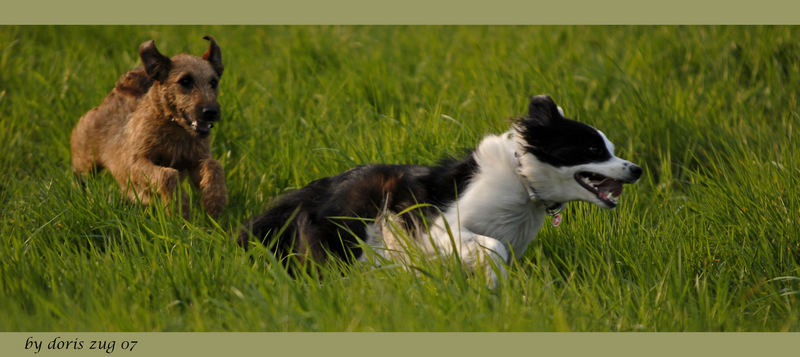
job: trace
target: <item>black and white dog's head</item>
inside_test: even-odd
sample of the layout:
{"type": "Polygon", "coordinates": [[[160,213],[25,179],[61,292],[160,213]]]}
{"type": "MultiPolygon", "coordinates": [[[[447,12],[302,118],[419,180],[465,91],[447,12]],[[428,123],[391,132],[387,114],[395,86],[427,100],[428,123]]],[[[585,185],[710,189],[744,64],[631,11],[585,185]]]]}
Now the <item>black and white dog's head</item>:
{"type": "Polygon", "coordinates": [[[538,199],[556,204],[577,200],[591,202],[603,208],[615,208],[622,191],[623,184],[636,182],[642,174],[642,169],[638,166],[614,155],[614,146],[602,132],[588,125],[565,118],[563,112],[548,95],[540,95],[531,99],[527,116],[516,121],[514,127],[520,174],[530,187],[538,199]]]}

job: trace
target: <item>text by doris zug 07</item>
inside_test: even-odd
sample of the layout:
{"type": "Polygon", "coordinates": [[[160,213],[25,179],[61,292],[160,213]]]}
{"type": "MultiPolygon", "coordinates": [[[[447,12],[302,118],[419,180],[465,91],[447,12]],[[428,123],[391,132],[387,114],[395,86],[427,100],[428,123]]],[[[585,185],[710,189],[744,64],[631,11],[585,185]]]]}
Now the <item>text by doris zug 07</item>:
{"type": "Polygon", "coordinates": [[[116,352],[123,351],[130,352],[134,351],[139,341],[138,340],[120,339],[84,338],[73,337],[75,338],[58,336],[47,339],[40,339],[30,336],[25,341],[25,350],[37,354],[43,351],[101,351],[110,354],[116,352]]]}

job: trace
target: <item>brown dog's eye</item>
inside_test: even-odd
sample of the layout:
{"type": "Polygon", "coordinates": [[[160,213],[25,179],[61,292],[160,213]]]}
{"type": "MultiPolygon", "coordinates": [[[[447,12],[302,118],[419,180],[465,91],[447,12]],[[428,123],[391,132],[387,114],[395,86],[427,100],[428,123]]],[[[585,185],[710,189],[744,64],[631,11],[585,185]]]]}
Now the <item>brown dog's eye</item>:
{"type": "Polygon", "coordinates": [[[180,85],[187,89],[191,87],[193,82],[191,76],[185,76],[181,78],[180,78],[178,82],[180,85]]]}
{"type": "Polygon", "coordinates": [[[212,89],[216,89],[218,85],[218,81],[216,79],[212,79],[210,82],[210,85],[212,89]]]}

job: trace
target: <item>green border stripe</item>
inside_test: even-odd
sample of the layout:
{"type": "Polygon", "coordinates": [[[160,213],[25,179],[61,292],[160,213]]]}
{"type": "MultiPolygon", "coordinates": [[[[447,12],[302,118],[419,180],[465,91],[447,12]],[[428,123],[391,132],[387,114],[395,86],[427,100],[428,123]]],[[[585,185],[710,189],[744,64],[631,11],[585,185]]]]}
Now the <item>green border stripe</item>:
{"type": "Polygon", "coordinates": [[[219,1],[197,0],[162,1],[140,0],[127,2],[103,0],[30,0],[5,2],[0,13],[0,23],[5,24],[796,24],[800,23],[800,2],[789,0],[744,1],[740,0],[677,0],[665,1],[643,0],[551,0],[547,1],[517,0],[334,0],[290,0],[274,1],[235,0],[219,1]]]}

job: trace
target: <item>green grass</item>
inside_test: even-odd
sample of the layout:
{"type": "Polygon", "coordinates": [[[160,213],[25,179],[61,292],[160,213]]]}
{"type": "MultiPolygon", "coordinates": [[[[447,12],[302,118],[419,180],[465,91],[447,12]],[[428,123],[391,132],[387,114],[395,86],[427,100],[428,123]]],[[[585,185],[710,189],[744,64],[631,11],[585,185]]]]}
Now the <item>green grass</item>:
{"type": "Polygon", "coordinates": [[[0,330],[203,331],[212,330],[259,331],[800,331],[800,146],[798,142],[800,78],[800,27],[0,27],[0,330]],[[545,226],[520,260],[509,268],[509,279],[493,291],[449,260],[422,262],[417,273],[393,267],[336,267],[323,271],[324,278],[290,278],[262,248],[245,252],[231,241],[243,220],[262,211],[274,196],[363,162],[428,164],[476,145],[482,136],[507,130],[508,118],[524,114],[529,94],[550,93],[570,116],[600,128],[616,143],[618,155],[642,165],[647,172],[640,183],[628,187],[617,210],[606,211],[585,203],[569,204],[561,227],[545,226]],[[207,47],[204,34],[213,34],[221,44],[226,70],[219,87],[224,120],[214,129],[212,151],[225,167],[231,203],[215,222],[204,214],[195,197],[190,221],[165,215],[163,205],[144,208],[125,202],[108,173],[89,182],[87,192],[74,188],[69,163],[69,135],[79,117],[102,100],[120,74],[138,65],[137,46],[153,38],[163,53],[201,53],[207,47]]]}

